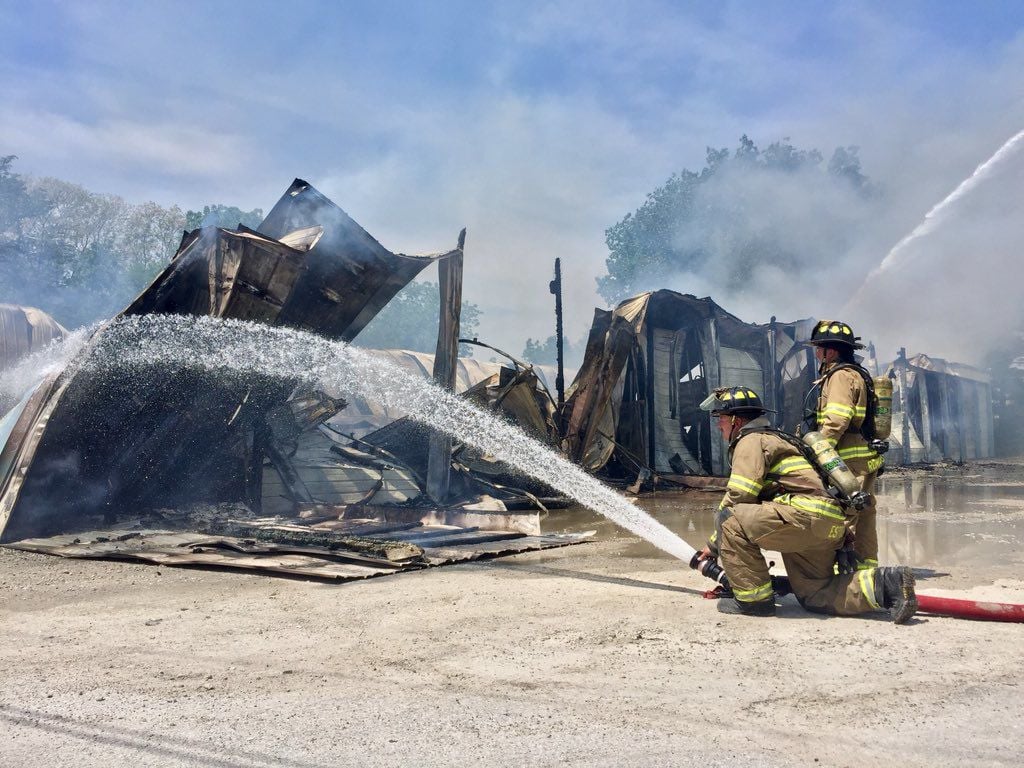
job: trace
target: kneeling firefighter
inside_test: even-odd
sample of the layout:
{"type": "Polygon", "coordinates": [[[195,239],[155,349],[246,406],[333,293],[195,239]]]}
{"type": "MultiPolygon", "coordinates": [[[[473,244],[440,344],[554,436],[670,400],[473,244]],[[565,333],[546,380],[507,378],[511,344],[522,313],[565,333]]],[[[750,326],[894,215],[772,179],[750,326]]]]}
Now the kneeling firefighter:
{"type": "Polygon", "coordinates": [[[829,494],[819,474],[800,447],[799,439],[772,428],[759,395],[747,387],[717,388],[700,406],[714,416],[729,447],[731,470],[727,490],[716,515],[716,530],[699,557],[701,561],[718,557],[731,585],[733,597],[719,600],[719,611],[760,616],[775,615],[773,584],[761,548],[781,552],[793,593],[806,610],[848,616],[887,608],[894,623],[905,623],[917,609],[913,575],[908,567],[864,569],[850,574],[835,574],[833,565],[846,533],[848,519],[843,506],[829,494]]]}

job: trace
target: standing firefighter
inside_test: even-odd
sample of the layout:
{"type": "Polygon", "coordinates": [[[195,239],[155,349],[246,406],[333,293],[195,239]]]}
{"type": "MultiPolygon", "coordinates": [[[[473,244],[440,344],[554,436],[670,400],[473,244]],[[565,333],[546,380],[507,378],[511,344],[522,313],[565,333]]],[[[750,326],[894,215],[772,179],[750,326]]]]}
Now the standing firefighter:
{"type": "Polygon", "coordinates": [[[853,548],[858,570],[878,566],[878,542],[876,526],[876,500],[874,494],[875,481],[884,461],[872,445],[874,417],[873,391],[871,375],[857,362],[853,352],[864,347],[846,323],[824,319],[815,326],[809,344],[815,346],[815,356],[819,364],[819,377],[805,399],[805,424],[808,429],[817,430],[828,440],[859,481],[868,501],[857,514],[852,526],[853,548]]]}
{"type": "Polygon", "coordinates": [[[812,466],[796,438],[772,428],[759,396],[750,388],[719,388],[700,405],[716,418],[723,437],[729,442],[731,469],[727,490],[716,515],[716,530],[699,558],[720,557],[734,597],[718,601],[721,612],[765,616],[775,615],[773,586],[762,548],[780,552],[795,596],[806,609],[819,613],[853,615],[887,608],[894,622],[903,624],[917,609],[913,575],[908,567],[864,569],[854,574],[836,575],[833,568],[836,551],[844,541],[847,521],[843,508],[826,490],[818,471],[812,466]]]}

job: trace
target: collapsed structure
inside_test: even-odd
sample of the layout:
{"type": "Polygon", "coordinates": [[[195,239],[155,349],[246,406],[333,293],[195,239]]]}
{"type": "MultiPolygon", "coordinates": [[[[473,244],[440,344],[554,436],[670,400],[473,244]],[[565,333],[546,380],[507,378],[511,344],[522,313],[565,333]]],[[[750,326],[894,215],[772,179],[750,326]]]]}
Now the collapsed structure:
{"type": "Polygon", "coordinates": [[[796,424],[802,411],[802,398],[816,375],[812,352],[796,341],[809,337],[812,320],[757,325],[745,323],[708,298],[699,298],[663,289],[625,300],[612,311],[596,310],[582,366],[568,392],[563,419],[566,453],[589,470],[625,477],[644,469],[668,476],[729,474],[725,446],[698,404],[717,386],[748,386],[762,393],[767,406],[776,412],[780,424],[796,424]]]}
{"type": "Polygon", "coordinates": [[[947,460],[959,462],[995,456],[994,423],[991,378],[988,374],[972,366],[919,354],[908,359],[904,350],[900,350],[900,356],[882,372],[894,380],[892,436],[888,439],[892,448],[886,458],[888,464],[914,464],[947,460]]]}
{"type": "MultiPolygon", "coordinates": [[[[25,548],[78,556],[110,554],[159,562],[222,564],[348,578],[473,556],[574,543],[579,537],[540,537],[537,514],[495,516],[506,508],[499,502],[452,516],[427,495],[424,477],[366,439],[357,447],[323,425],[348,405],[343,393],[327,394],[272,376],[226,376],[197,368],[186,375],[168,376],[157,366],[116,380],[76,366],[43,380],[4,418],[0,432],[0,541],[25,548]],[[453,555],[455,544],[471,547],[453,555]]],[[[324,195],[302,180],[295,181],[256,230],[209,227],[186,234],[172,262],[122,314],[129,315],[177,314],[243,320],[310,331],[329,339],[351,341],[398,291],[428,265],[449,260],[461,266],[463,238],[453,251],[423,257],[390,253],[324,195]]],[[[457,343],[457,319],[445,345],[457,343]]],[[[485,401],[491,383],[479,382],[485,401]]],[[[102,328],[83,354],[103,338],[102,328]]]]}
{"type": "MultiPolygon", "coordinates": [[[[625,300],[612,311],[596,309],[583,364],[568,392],[562,419],[564,450],[570,458],[610,479],[641,481],[653,473],[663,481],[702,486],[697,477],[728,475],[727,445],[698,404],[718,386],[746,386],[760,392],[776,427],[794,432],[804,417],[806,395],[818,374],[812,348],[804,344],[817,321],[813,318],[763,324],[747,324],[711,300],[659,289],[625,300]]],[[[888,365],[888,375],[895,377],[893,450],[886,460],[891,465],[948,459],[959,461],[993,456],[991,392],[986,374],[972,367],[921,356],[888,365]]],[[[881,373],[870,344],[863,364],[875,374],[881,373]]]]}
{"type": "MultiPolygon", "coordinates": [[[[469,445],[453,445],[436,430],[349,393],[322,391],[279,376],[227,376],[200,369],[169,377],[157,366],[114,381],[76,366],[42,380],[0,420],[0,543],[71,556],[114,556],[177,564],[216,564],[339,578],[354,578],[472,557],[575,543],[581,536],[541,536],[537,512],[565,501],[469,445]]],[[[698,404],[717,386],[748,386],[760,392],[778,427],[793,431],[804,416],[804,397],[818,374],[813,352],[806,344],[814,319],[747,324],[710,300],[663,290],[640,294],[610,311],[596,310],[582,366],[560,410],[550,395],[542,370],[513,359],[503,365],[456,359],[463,241],[446,253],[414,257],[390,252],[310,184],[297,179],[256,230],[208,228],[186,233],[173,260],[122,315],[185,315],[242,320],[306,330],[329,339],[351,341],[402,288],[430,263],[442,264],[442,323],[436,356],[390,350],[377,353],[424,377],[434,378],[483,408],[499,411],[540,442],[560,446],[569,458],[605,478],[642,481],[651,476],[700,487],[702,478],[728,475],[727,447],[698,404]]],[[[986,375],[976,369],[920,355],[908,360],[904,355],[886,369],[896,382],[891,464],[992,456],[991,389],[986,375]]],[[[0,339],[20,356],[44,337],[59,338],[65,331],[28,310],[4,307],[0,313],[0,339]]],[[[879,372],[872,354],[865,366],[879,372]]]]}

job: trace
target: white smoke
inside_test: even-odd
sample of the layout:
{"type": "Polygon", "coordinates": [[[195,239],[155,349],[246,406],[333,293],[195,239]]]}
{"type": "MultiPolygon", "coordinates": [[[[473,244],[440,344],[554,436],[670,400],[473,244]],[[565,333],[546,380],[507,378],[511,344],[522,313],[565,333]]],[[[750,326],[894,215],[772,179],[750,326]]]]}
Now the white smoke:
{"type": "Polygon", "coordinates": [[[842,313],[856,327],[870,326],[881,353],[891,355],[899,346],[962,362],[981,363],[986,352],[1013,336],[1024,322],[1024,285],[1016,271],[1024,251],[1024,207],[1018,193],[1024,178],[1024,131],[1015,135],[927,213],[923,221],[895,245],[871,273],[842,313]]]}

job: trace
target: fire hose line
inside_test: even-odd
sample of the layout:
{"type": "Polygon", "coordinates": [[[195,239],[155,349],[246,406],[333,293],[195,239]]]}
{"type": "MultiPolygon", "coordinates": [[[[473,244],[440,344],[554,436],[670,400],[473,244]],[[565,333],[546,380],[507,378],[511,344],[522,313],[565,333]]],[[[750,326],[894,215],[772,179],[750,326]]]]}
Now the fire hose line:
{"type": "MultiPolygon", "coordinates": [[[[1001,603],[981,600],[942,597],[917,593],[918,613],[968,619],[1020,623],[1024,623],[1024,604],[1001,603]]],[[[722,572],[706,573],[698,567],[691,565],[710,578],[719,581],[719,585],[703,594],[706,599],[717,599],[728,595],[727,579],[722,572]]],[[[787,576],[772,576],[773,587],[778,595],[787,594],[792,590],[787,576]]]]}
{"type": "Polygon", "coordinates": [[[961,618],[1008,622],[1024,622],[1024,604],[999,603],[979,600],[940,597],[917,593],[918,613],[924,613],[961,618]]]}

